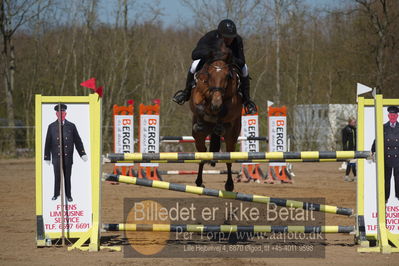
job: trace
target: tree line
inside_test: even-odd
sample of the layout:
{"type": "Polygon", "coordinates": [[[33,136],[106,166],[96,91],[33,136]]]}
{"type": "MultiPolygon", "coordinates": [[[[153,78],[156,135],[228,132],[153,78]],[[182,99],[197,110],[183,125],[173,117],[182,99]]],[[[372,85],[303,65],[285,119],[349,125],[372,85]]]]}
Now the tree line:
{"type": "MultiPolygon", "coordinates": [[[[387,0],[348,0],[326,7],[310,5],[300,0],[241,0],[207,1],[181,0],[181,4],[191,9],[193,13],[193,24],[182,21],[168,27],[162,24],[162,11],[156,1],[149,4],[138,0],[112,0],[112,16],[106,23],[99,18],[104,7],[99,0],[69,1],[45,0],[0,0],[1,59],[0,106],[0,151],[8,156],[15,156],[17,148],[34,149],[34,128],[28,126],[34,126],[34,95],[87,95],[89,91],[78,85],[83,81],[95,76],[99,85],[104,86],[103,107],[105,152],[112,148],[112,108],[113,104],[124,105],[131,98],[137,103],[151,104],[154,98],[161,99],[161,135],[191,135],[191,119],[188,105],[179,106],[170,100],[176,90],[184,88],[187,71],[191,63],[191,52],[199,38],[208,31],[216,28],[218,22],[226,17],[234,20],[244,41],[245,55],[251,78],[251,95],[259,107],[261,117],[267,117],[267,99],[278,105],[286,105],[289,109],[298,104],[356,103],[356,82],[377,88],[386,98],[398,97],[399,71],[399,2],[387,0]],[[15,129],[19,125],[26,128],[15,129]]],[[[261,119],[262,136],[266,134],[266,119],[261,119]]]]}

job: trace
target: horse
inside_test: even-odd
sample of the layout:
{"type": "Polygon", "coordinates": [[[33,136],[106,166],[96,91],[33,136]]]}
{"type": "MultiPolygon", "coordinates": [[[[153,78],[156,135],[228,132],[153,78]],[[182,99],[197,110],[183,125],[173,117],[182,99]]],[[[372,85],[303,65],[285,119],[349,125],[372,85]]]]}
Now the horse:
{"type": "MultiPolygon", "coordinates": [[[[210,135],[210,152],[219,152],[221,147],[221,136],[223,136],[226,146],[226,152],[234,152],[241,129],[242,99],[238,92],[239,82],[240,68],[232,63],[232,54],[230,49],[226,47],[223,40],[217,45],[219,48],[196,74],[196,85],[193,89],[190,100],[190,108],[193,114],[192,119],[192,135],[195,140],[195,144],[197,152],[206,152],[207,148],[205,144],[206,137],[210,135]]],[[[228,172],[225,187],[226,191],[234,191],[234,184],[231,171],[232,163],[226,163],[228,172]]],[[[202,174],[204,162],[199,163],[198,175],[195,182],[197,186],[203,186],[202,174]]],[[[211,162],[211,166],[215,166],[215,162],[211,162]]]]}

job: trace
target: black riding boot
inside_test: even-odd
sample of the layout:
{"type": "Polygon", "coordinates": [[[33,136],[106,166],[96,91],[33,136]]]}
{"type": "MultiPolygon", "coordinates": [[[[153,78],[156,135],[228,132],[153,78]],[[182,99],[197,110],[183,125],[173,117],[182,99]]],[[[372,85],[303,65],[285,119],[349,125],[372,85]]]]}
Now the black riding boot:
{"type": "Polygon", "coordinates": [[[241,89],[242,97],[244,108],[246,114],[253,114],[257,113],[257,108],[254,102],[252,101],[251,100],[249,94],[250,80],[249,76],[245,77],[242,77],[241,80],[241,89]]]}
{"type": "Polygon", "coordinates": [[[193,74],[189,71],[188,71],[186,84],[186,88],[183,90],[181,90],[177,91],[173,97],[173,101],[181,105],[183,104],[190,99],[191,93],[192,88],[195,86],[194,74],[193,74]]]}

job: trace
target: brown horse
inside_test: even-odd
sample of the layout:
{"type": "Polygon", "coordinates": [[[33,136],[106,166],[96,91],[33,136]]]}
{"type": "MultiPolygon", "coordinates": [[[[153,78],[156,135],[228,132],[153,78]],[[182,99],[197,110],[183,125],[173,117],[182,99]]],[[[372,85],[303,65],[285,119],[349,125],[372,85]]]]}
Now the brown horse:
{"type": "MultiPolygon", "coordinates": [[[[240,69],[231,63],[231,50],[225,46],[223,41],[220,41],[220,48],[196,75],[197,84],[192,93],[190,101],[190,107],[193,114],[192,127],[192,136],[194,137],[196,148],[198,152],[207,152],[205,141],[207,136],[211,135],[210,148],[210,152],[219,152],[221,145],[221,136],[223,136],[226,144],[226,151],[231,152],[235,151],[236,145],[241,129],[241,120],[242,100],[238,93],[240,69]]],[[[228,177],[224,187],[228,191],[234,191],[234,185],[231,170],[232,164],[227,162],[228,177]]],[[[200,163],[197,178],[195,182],[197,186],[203,186],[202,173],[204,163],[200,163]]],[[[211,163],[213,167],[216,163],[211,163]]]]}

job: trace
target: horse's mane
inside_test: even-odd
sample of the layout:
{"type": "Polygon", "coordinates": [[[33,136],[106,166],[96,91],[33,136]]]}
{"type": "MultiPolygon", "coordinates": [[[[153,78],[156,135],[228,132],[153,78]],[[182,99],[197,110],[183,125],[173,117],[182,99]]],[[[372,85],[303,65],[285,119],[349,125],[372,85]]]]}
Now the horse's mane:
{"type": "Polygon", "coordinates": [[[223,39],[218,39],[216,43],[213,48],[213,50],[210,57],[207,60],[209,64],[213,62],[221,60],[226,62],[228,64],[230,63],[232,58],[232,54],[231,50],[227,47],[226,47],[224,42],[223,39]]]}
{"type": "Polygon", "coordinates": [[[206,62],[207,65],[209,65],[216,61],[223,61],[230,66],[230,68],[237,72],[240,76],[242,75],[241,68],[234,62],[233,57],[234,59],[232,52],[230,48],[226,47],[223,39],[219,39],[213,49],[214,49],[210,56],[206,62]]]}

